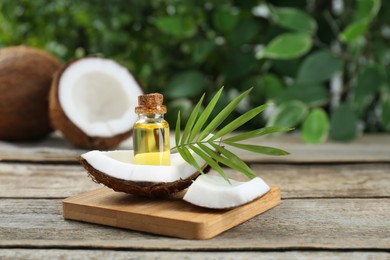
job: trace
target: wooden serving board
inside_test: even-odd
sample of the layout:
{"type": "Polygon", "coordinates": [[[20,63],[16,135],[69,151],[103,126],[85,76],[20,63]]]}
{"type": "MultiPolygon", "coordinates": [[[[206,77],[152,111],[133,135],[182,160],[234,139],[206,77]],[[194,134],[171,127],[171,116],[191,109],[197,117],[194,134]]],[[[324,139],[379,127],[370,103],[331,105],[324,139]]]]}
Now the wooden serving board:
{"type": "Polygon", "coordinates": [[[280,204],[280,189],[277,187],[272,187],[268,193],[252,202],[236,208],[225,210],[217,210],[201,208],[190,204],[177,197],[175,198],[153,199],[143,198],[113,191],[111,189],[104,187],[74,196],[68,198],[63,201],[63,215],[65,219],[75,220],[117,227],[163,235],[189,239],[209,239],[258,215],[280,204]]]}

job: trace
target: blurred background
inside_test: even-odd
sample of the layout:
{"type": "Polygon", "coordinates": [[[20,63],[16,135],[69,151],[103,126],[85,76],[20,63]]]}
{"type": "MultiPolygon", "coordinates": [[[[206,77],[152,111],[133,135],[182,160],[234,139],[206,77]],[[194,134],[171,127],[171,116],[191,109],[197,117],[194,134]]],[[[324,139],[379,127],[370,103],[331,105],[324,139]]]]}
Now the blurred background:
{"type": "Polygon", "coordinates": [[[273,102],[273,106],[249,124],[249,128],[257,128],[269,124],[288,126],[297,128],[306,142],[316,143],[325,141],[328,135],[334,140],[345,141],[352,140],[364,132],[390,132],[390,2],[377,0],[357,0],[257,1],[248,0],[232,1],[181,1],[169,0],[149,1],[135,0],[131,1],[117,0],[106,1],[94,0],[77,1],[67,0],[0,0],[0,47],[24,44],[29,46],[47,50],[64,61],[89,55],[99,55],[113,59],[129,68],[144,87],[146,92],[162,92],[169,110],[166,117],[173,127],[178,110],[181,110],[184,125],[194,105],[205,91],[210,99],[221,86],[225,87],[224,96],[218,104],[220,108],[225,106],[237,95],[250,87],[254,88],[249,98],[245,100],[231,116],[235,117],[252,108],[267,102],[273,102]]]}

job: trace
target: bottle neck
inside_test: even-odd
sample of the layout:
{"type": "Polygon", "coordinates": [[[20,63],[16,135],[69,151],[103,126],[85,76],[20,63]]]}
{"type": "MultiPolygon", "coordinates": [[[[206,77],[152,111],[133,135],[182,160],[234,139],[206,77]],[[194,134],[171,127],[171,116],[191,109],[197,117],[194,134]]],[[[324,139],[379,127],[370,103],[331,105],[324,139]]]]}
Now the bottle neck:
{"type": "Polygon", "coordinates": [[[146,124],[161,123],[164,121],[165,121],[164,118],[163,114],[138,114],[138,122],[141,122],[146,124]]]}
{"type": "Polygon", "coordinates": [[[155,113],[157,114],[138,114],[139,119],[148,120],[155,120],[164,119],[164,114],[159,114],[155,113]]]}

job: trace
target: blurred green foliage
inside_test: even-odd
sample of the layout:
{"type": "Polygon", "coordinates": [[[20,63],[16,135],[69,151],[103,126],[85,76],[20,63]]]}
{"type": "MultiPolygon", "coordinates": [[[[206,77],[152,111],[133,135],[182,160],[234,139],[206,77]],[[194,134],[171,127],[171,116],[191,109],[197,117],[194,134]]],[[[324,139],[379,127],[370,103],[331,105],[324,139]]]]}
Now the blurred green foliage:
{"type": "Polygon", "coordinates": [[[108,1],[94,0],[77,1],[67,0],[1,0],[0,5],[0,47],[22,44],[45,49],[65,61],[91,54],[100,54],[113,59],[128,67],[140,81],[148,92],[158,91],[165,95],[169,111],[167,118],[173,125],[178,110],[181,110],[183,125],[193,109],[194,104],[205,91],[213,95],[223,84],[226,90],[217,106],[222,108],[240,93],[250,87],[254,87],[251,96],[243,101],[233,116],[237,116],[263,103],[272,101],[276,105],[266,111],[267,117],[253,120],[251,127],[260,127],[267,123],[299,128],[305,141],[313,143],[322,142],[329,136],[335,140],[348,141],[359,135],[362,131],[371,132],[390,131],[390,1],[366,0],[248,1],[231,1],[223,0],[193,1],[164,0],[152,1],[130,0],[112,0],[108,1]]]}

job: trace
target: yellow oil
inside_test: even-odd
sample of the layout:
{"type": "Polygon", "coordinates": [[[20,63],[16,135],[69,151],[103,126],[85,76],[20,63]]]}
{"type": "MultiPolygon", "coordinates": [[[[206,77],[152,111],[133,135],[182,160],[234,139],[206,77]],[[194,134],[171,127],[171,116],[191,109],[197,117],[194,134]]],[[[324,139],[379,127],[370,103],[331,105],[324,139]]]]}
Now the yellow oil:
{"type": "Polygon", "coordinates": [[[135,122],[133,129],[134,160],[134,164],[151,165],[170,165],[170,155],[169,132],[169,126],[166,121],[162,120],[161,122],[148,123],[140,122],[135,122]]]}

